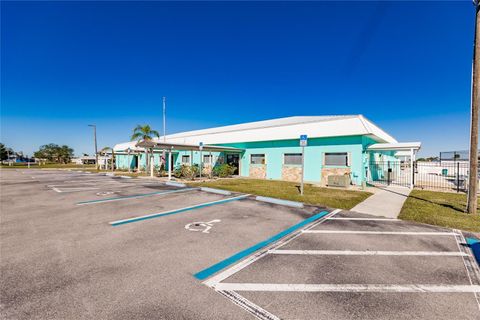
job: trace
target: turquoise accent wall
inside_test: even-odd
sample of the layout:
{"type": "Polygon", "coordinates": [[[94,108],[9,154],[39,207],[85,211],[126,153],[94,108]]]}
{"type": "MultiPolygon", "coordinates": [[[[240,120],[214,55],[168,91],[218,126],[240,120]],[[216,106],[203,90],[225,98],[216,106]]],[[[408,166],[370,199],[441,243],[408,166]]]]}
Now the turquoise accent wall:
{"type": "MultiPolygon", "coordinates": [[[[308,182],[319,183],[321,180],[321,172],[323,167],[328,168],[323,163],[323,155],[327,152],[345,152],[349,153],[351,174],[352,181],[356,184],[360,184],[365,179],[364,164],[364,146],[375,142],[364,140],[364,136],[346,136],[344,137],[318,138],[309,139],[307,148],[305,146],[305,170],[304,179],[308,182]]],[[[267,179],[281,180],[282,176],[283,156],[286,153],[301,153],[301,148],[299,145],[299,139],[293,140],[283,140],[259,142],[224,144],[222,145],[245,149],[241,156],[240,176],[249,177],[250,159],[251,154],[265,154],[266,158],[266,165],[267,179]]]]}
{"type": "Polygon", "coordinates": [[[116,168],[119,169],[124,170],[128,170],[130,166],[131,171],[137,167],[137,162],[139,158],[137,155],[120,154],[116,154],[115,157],[116,168]]]}

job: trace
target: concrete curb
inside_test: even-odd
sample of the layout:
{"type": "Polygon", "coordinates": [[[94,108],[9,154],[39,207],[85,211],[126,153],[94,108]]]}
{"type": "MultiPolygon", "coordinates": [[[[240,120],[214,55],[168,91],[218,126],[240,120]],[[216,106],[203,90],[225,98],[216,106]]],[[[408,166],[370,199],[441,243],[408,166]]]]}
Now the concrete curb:
{"type": "Polygon", "coordinates": [[[119,176],[120,178],[125,179],[132,179],[132,177],[130,176],[119,176]]]}
{"type": "Polygon", "coordinates": [[[179,187],[186,187],[186,184],[182,183],[174,182],[168,181],[170,182],[165,182],[165,185],[179,187]]]}
{"type": "Polygon", "coordinates": [[[258,196],[255,198],[258,202],[259,201],[270,203],[287,206],[298,208],[304,208],[304,204],[300,202],[286,200],[268,197],[258,196]]]}
{"type": "Polygon", "coordinates": [[[200,190],[206,192],[214,193],[216,194],[227,195],[231,195],[231,192],[229,191],[218,189],[206,187],[201,187],[200,190]]]}

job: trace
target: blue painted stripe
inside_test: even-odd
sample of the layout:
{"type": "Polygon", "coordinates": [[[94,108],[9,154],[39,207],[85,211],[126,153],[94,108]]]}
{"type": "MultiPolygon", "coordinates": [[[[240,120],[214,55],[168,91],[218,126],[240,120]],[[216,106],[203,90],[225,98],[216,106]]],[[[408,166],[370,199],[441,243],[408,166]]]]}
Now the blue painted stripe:
{"type": "Polygon", "coordinates": [[[95,200],[86,201],[78,202],[77,205],[96,203],[108,202],[136,198],[148,197],[149,196],[165,194],[176,193],[185,191],[199,189],[197,188],[187,188],[185,189],[180,189],[164,191],[155,192],[149,193],[139,194],[127,196],[118,197],[106,198],[95,200]]]}
{"type": "Polygon", "coordinates": [[[263,241],[238,253],[203,270],[195,274],[194,273],[194,277],[200,280],[203,280],[209,277],[215,273],[234,263],[255,252],[265,247],[289,234],[306,225],[323,217],[329,213],[328,211],[323,211],[310,217],[297,224],[296,224],[266,240],[263,241]]]}
{"type": "Polygon", "coordinates": [[[469,246],[471,249],[478,264],[480,265],[480,240],[475,238],[466,238],[466,241],[469,246]]]}
{"type": "Polygon", "coordinates": [[[202,208],[234,201],[242,199],[251,195],[247,194],[241,196],[210,202],[192,206],[174,210],[161,213],[157,213],[139,217],[128,219],[111,222],[110,221],[110,225],[117,226],[135,222],[156,218],[175,214],[183,212],[202,208]]]}

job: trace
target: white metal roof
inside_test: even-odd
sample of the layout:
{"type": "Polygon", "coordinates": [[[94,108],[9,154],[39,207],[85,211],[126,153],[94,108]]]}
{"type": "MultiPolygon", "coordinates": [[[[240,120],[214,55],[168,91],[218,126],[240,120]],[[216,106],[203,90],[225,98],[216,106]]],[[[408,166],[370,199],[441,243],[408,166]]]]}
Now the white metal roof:
{"type": "MultiPolygon", "coordinates": [[[[298,139],[300,135],[305,134],[310,138],[329,137],[360,135],[368,135],[377,141],[383,143],[395,143],[398,141],[370,121],[361,115],[340,115],[336,116],[299,116],[260,121],[185,132],[167,135],[165,140],[169,143],[188,144],[198,144],[202,142],[207,145],[246,142],[266,141],[298,139]]],[[[136,141],[117,144],[114,151],[123,151],[128,148],[135,150],[136,141]]],[[[155,140],[156,141],[162,141],[162,137],[155,140]]]]}
{"type": "Polygon", "coordinates": [[[415,150],[419,150],[421,146],[421,142],[405,142],[397,143],[399,142],[395,143],[380,143],[371,145],[366,149],[371,150],[391,150],[395,151],[408,150],[414,149],[415,150]]]}
{"type": "Polygon", "coordinates": [[[220,151],[218,152],[225,151],[240,152],[244,149],[230,147],[218,146],[205,145],[201,147],[197,144],[189,144],[171,143],[160,141],[141,141],[136,143],[136,146],[142,148],[146,147],[148,148],[163,149],[167,150],[171,149],[176,150],[195,150],[200,151],[201,148],[204,151],[220,151]]]}

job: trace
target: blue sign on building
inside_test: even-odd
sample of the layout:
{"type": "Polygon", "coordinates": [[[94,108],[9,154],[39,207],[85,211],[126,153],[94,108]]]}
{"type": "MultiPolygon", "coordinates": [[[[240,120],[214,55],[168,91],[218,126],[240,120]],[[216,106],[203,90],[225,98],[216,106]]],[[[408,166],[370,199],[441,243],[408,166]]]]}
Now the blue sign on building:
{"type": "Polygon", "coordinates": [[[300,138],[300,146],[307,146],[307,135],[301,135],[300,138]]]}

